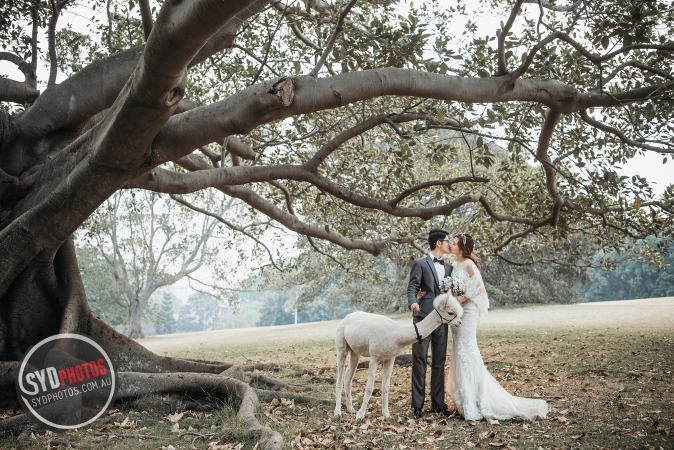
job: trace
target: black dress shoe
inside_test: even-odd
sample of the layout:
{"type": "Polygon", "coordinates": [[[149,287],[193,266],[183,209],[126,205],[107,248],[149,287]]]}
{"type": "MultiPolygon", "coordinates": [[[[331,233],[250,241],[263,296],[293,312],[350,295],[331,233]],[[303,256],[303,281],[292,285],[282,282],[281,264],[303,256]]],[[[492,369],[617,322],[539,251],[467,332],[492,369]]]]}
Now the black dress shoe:
{"type": "Polygon", "coordinates": [[[445,408],[437,408],[433,411],[436,413],[438,413],[443,415],[446,417],[448,417],[452,415],[452,412],[445,408]]]}
{"type": "Polygon", "coordinates": [[[420,408],[413,408],[413,414],[415,419],[417,419],[421,417],[422,413],[422,409],[420,408]]]}

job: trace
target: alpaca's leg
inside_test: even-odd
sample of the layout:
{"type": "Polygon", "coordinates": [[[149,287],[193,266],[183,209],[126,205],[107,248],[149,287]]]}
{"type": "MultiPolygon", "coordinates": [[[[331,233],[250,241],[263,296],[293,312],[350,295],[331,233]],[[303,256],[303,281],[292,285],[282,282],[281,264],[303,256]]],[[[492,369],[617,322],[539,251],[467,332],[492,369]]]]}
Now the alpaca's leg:
{"type": "Polygon", "coordinates": [[[382,378],[382,413],[384,418],[389,418],[388,397],[390,385],[391,376],[395,358],[383,361],[382,378]]]}
{"type": "Polygon", "coordinates": [[[336,406],[334,412],[334,416],[341,416],[341,398],[344,382],[344,372],[347,354],[349,353],[349,349],[345,342],[337,345],[337,368],[336,391],[336,406]]]}
{"type": "Polygon", "coordinates": [[[364,418],[369,400],[373,391],[375,374],[376,374],[377,365],[378,361],[375,357],[371,357],[369,363],[369,369],[368,378],[362,404],[359,410],[356,415],[356,419],[362,419],[364,418]]]}
{"type": "Polygon", "coordinates": [[[356,371],[359,359],[358,355],[355,351],[351,350],[350,353],[350,360],[347,372],[345,377],[344,384],[346,391],[346,406],[347,412],[351,413],[355,412],[352,401],[352,381],[356,371]]]}

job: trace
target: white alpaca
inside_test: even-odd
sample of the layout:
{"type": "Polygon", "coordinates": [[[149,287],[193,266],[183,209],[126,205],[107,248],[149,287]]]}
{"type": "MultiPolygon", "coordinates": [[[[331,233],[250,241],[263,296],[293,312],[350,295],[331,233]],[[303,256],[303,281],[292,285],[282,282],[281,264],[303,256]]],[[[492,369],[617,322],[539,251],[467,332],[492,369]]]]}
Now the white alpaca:
{"type": "MultiPolygon", "coordinates": [[[[337,357],[336,403],[334,415],[341,416],[341,400],[342,388],[346,386],[346,407],[348,412],[354,412],[351,393],[352,382],[358,362],[359,356],[369,357],[369,373],[362,405],[356,416],[357,420],[364,418],[367,406],[373,390],[375,373],[379,361],[383,361],[382,386],[382,413],[385,418],[389,417],[388,398],[391,375],[395,357],[403,353],[408,346],[418,340],[414,325],[402,325],[385,316],[361,312],[355,312],[346,316],[338,326],[335,337],[337,357]],[[346,377],[344,378],[346,359],[350,353],[350,360],[346,377]]],[[[418,333],[424,339],[443,323],[448,323],[454,327],[460,326],[463,310],[459,302],[449,294],[442,294],[434,300],[435,310],[417,324],[418,333]]]]}

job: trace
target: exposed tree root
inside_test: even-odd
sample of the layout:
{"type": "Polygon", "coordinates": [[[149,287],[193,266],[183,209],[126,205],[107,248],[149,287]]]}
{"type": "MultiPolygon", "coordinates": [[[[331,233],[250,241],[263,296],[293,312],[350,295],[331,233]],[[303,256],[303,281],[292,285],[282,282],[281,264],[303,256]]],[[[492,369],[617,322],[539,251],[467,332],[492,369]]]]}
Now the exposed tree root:
{"type": "Polygon", "coordinates": [[[56,439],[51,439],[53,440],[49,440],[47,444],[47,448],[53,447],[60,446],[67,448],[82,448],[89,447],[89,445],[85,444],[81,444],[69,441],[62,440],[56,439]]]}
{"type": "Polygon", "coordinates": [[[34,423],[31,419],[27,414],[20,414],[0,421],[0,436],[10,433],[14,434],[18,434],[27,429],[37,429],[42,428],[34,423]]]}
{"type": "Polygon", "coordinates": [[[185,373],[149,374],[123,372],[119,374],[120,386],[119,398],[132,398],[152,393],[170,392],[190,395],[194,395],[200,392],[207,392],[212,395],[228,398],[235,397],[241,400],[236,422],[247,432],[256,437],[261,448],[270,450],[281,449],[283,444],[283,439],[279,433],[260,424],[255,416],[255,412],[259,402],[255,390],[243,381],[221,375],[185,373]]]}
{"type": "Polygon", "coordinates": [[[243,370],[247,372],[251,372],[257,370],[264,370],[277,372],[281,370],[280,364],[272,363],[255,363],[251,364],[242,366],[243,370]]]}
{"type": "Polygon", "coordinates": [[[259,373],[256,373],[249,376],[250,382],[259,388],[264,388],[277,390],[284,389],[293,389],[303,391],[309,391],[313,389],[313,386],[303,385],[289,384],[277,379],[271,378],[259,373]]]}

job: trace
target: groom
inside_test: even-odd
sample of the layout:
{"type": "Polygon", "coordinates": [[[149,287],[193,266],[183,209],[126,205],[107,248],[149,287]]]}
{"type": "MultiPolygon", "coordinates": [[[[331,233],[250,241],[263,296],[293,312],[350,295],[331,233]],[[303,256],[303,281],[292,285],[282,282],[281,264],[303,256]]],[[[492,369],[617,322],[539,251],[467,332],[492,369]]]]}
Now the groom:
{"type": "MultiPolygon", "coordinates": [[[[413,313],[413,321],[415,325],[433,311],[433,299],[440,294],[440,283],[443,278],[450,276],[453,267],[441,259],[444,254],[450,253],[450,238],[448,232],[438,229],[432,229],[429,233],[428,241],[431,251],[428,256],[414,261],[411,270],[408,288],[408,307],[413,313]]],[[[430,342],[432,349],[431,388],[431,401],[432,411],[448,416],[452,414],[446,409],[444,398],[445,394],[444,370],[447,348],[448,328],[447,324],[442,324],[427,337],[412,345],[412,406],[415,418],[420,417],[425,398],[425,387],[428,347],[430,342]]]]}

